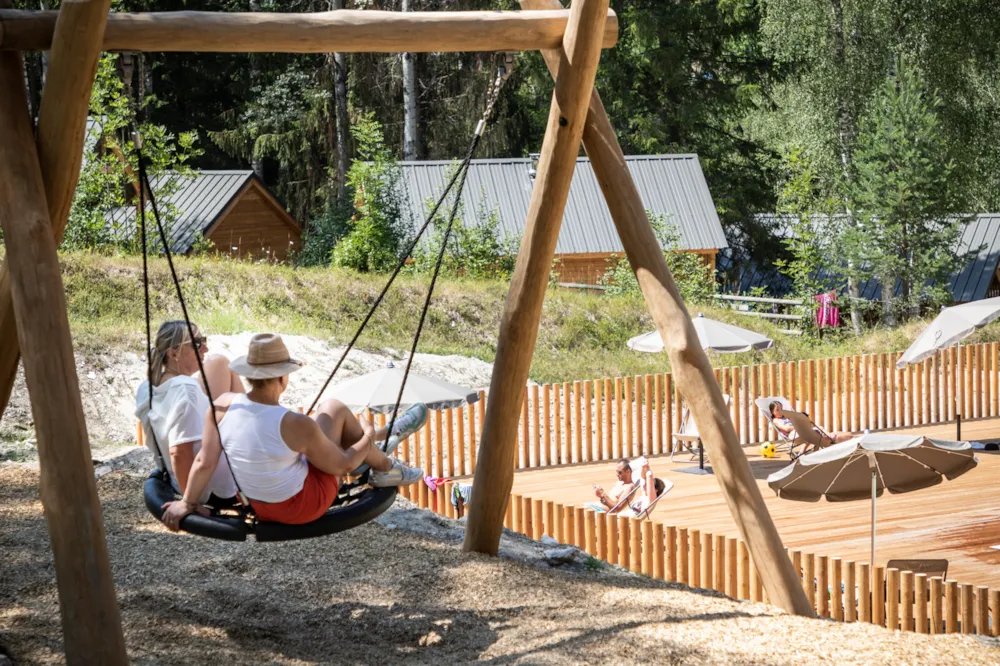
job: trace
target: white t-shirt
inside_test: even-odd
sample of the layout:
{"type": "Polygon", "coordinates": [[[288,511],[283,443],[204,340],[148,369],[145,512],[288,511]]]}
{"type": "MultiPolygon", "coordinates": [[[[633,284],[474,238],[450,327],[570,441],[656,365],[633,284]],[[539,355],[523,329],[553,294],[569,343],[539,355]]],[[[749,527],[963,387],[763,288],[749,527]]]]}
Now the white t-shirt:
{"type": "MultiPolygon", "coordinates": [[[[149,404],[149,389],[147,380],[141,383],[136,395],[136,415],[143,424],[147,448],[151,450],[159,466],[161,457],[175,490],[181,492],[172,467],[169,449],[182,444],[195,442],[194,451],[195,456],[200,449],[205,417],[210,404],[198,381],[188,376],[176,376],[154,387],[152,409],[149,404]],[[156,435],[155,442],[150,432],[151,426],[156,435]],[[160,450],[160,457],[154,448],[158,443],[160,450]]],[[[211,493],[221,498],[229,498],[236,495],[236,486],[225,460],[221,459],[208,485],[198,501],[205,502],[211,493]]]]}

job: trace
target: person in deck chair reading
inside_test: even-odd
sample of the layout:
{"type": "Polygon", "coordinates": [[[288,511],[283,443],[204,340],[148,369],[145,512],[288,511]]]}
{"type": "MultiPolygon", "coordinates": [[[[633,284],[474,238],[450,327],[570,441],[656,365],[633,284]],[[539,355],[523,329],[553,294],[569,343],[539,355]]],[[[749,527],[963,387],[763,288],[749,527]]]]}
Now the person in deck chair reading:
{"type": "MultiPolygon", "coordinates": [[[[158,466],[164,466],[175,492],[184,493],[188,484],[190,469],[201,447],[205,412],[209,409],[208,395],[199,370],[199,358],[208,380],[208,388],[214,397],[228,392],[241,393],[245,391],[239,376],[230,370],[228,359],[220,354],[207,355],[208,345],[197,326],[192,325],[193,340],[185,320],[165,321],[159,328],[150,356],[150,372],[153,388],[151,397],[149,381],[143,381],[136,392],[136,415],[143,427],[146,445],[153,453],[158,466]]],[[[218,468],[196,500],[218,506],[232,503],[237,491],[228,468],[218,468]]]]}
{"type": "MultiPolygon", "coordinates": [[[[791,442],[796,445],[800,443],[800,439],[790,419],[784,415],[782,404],[778,401],[769,403],[768,408],[772,418],[773,426],[778,430],[791,442]]],[[[816,427],[812,428],[819,436],[823,446],[844,442],[853,437],[850,433],[836,433],[838,432],[827,433],[816,427]]]]}
{"type": "Polygon", "coordinates": [[[421,427],[428,417],[425,405],[417,403],[396,419],[391,436],[386,427],[376,431],[364,417],[356,417],[346,405],[333,399],[320,402],[314,416],[303,415],[279,405],[279,398],[288,387],[290,374],[300,369],[304,363],[292,358],[279,335],[259,334],[252,338],[247,355],[231,361],[230,368],[249,381],[251,388],[248,394],[224,393],[204,415],[203,445],[195,460],[183,499],[165,504],[162,520],[170,530],[178,530],[181,519],[193,511],[208,515],[198,499],[218,467],[224,451],[236,480],[260,521],[300,525],[319,519],[331,506],[338,495],[340,476],[348,475],[364,462],[371,468],[369,483],[376,487],[412,484],[423,478],[423,471],[389,456],[401,441],[421,427]],[[374,442],[387,439],[385,453],[374,442]]]}
{"type": "Polygon", "coordinates": [[[617,480],[610,490],[606,492],[601,485],[594,485],[594,490],[599,502],[591,505],[595,510],[613,513],[626,507],[628,503],[622,503],[623,499],[630,496],[639,484],[639,480],[633,478],[633,470],[628,459],[624,458],[619,461],[616,471],[617,480]]]}

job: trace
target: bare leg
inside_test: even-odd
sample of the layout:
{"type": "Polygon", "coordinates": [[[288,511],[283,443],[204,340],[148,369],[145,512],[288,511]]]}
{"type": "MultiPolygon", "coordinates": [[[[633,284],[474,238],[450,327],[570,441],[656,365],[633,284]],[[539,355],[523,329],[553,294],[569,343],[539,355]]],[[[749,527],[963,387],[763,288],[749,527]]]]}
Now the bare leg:
{"type": "MultiPolygon", "coordinates": [[[[246,392],[241,379],[229,367],[229,362],[226,357],[218,354],[208,354],[203,361],[203,365],[208,382],[208,390],[213,399],[227,392],[242,393],[246,392]]],[[[194,375],[195,378],[201,380],[200,372],[194,375]]]]}
{"type": "MultiPolygon", "coordinates": [[[[312,417],[323,431],[326,436],[332,440],[340,443],[342,447],[358,441],[365,434],[358,420],[347,406],[336,400],[324,400],[317,407],[312,417]]],[[[391,469],[391,461],[378,447],[372,446],[363,461],[375,470],[384,472],[391,469]]],[[[384,438],[386,429],[382,428],[377,434],[384,438]]]]}

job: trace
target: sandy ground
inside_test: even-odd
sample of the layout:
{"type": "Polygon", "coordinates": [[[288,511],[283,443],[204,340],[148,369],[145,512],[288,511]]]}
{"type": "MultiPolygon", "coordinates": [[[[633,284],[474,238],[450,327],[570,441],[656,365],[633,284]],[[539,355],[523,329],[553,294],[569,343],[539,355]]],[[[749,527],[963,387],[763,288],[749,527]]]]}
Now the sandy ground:
{"type": "MultiPolygon", "coordinates": [[[[98,483],[130,659],[137,664],[423,664],[480,662],[498,664],[837,664],[1000,664],[1000,650],[963,636],[919,636],[870,626],[791,617],[765,605],[733,602],[714,593],[660,583],[591,561],[552,569],[545,563],[541,546],[516,535],[504,535],[501,559],[461,553],[462,524],[416,510],[403,500],[378,521],[337,536],[282,544],[233,544],[168,533],[145,512],[139,494],[148,455],[139,450],[115,468],[105,467],[98,483]]],[[[16,664],[62,663],[56,588],[48,539],[37,492],[38,472],[29,465],[0,464],[0,653],[7,652],[16,664]]]]}
{"type": "MultiPolygon", "coordinates": [[[[117,353],[88,357],[77,354],[77,370],[89,434],[95,457],[105,458],[118,453],[116,449],[135,442],[135,391],[146,375],[145,360],[138,353],[122,351],[117,353]]],[[[310,404],[343,352],[344,347],[332,347],[325,342],[304,336],[283,336],[291,354],[307,363],[304,369],[295,374],[282,402],[291,408],[310,404]]],[[[36,459],[31,411],[23,373],[19,372],[10,404],[0,420],[0,460],[29,461],[36,459]]],[[[472,389],[488,388],[492,371],[492,364],[476,359],[456,355],[446,356],[419,353],[415,356],[412,371],[451,382],[472,389]]],[[[334,383],[385,367],[386,362],[392,360],[401,368],[403,356],[390,350],[377,354],[353,349],[336,376],[334,383]]],[[[252,333],[209,337],[209,353],[221,353],[231,359],[245,353],[252,333]]]]}

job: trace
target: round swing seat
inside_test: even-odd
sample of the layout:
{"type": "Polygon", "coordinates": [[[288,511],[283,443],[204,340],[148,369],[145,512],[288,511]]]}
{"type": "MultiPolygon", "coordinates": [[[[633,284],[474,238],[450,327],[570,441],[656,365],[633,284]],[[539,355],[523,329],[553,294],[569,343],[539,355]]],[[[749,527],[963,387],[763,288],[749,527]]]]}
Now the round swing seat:
{"type": "MultiPolygon", "coordinates": [[[[259,542],[286,541],[318,537],[348,530],[375,519],[389,508],[396,499],[397,487],[378,488],[356,485],[345,485],[333,506],[321,517],[313,522],[297,525],[256,521],[238,509],[215,509],[209,517],[191,513],[180,522],[180,530],[197,536],[228,541],[246,541],[251,534],[259,542]]],[[[162,517],[164,504],[176,500],[177,496],[165,473],[161,470],[154,470],[144,483],[144,501],[149,512],[159,521],[162,517]]]]}

